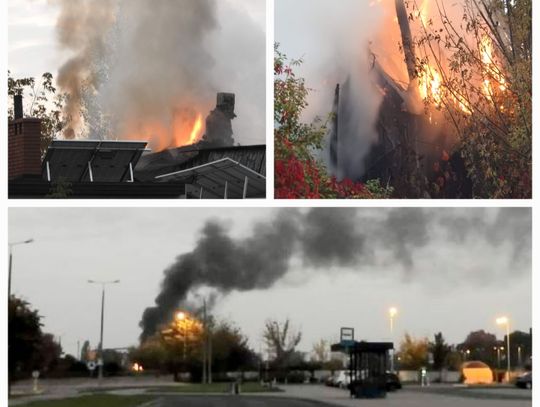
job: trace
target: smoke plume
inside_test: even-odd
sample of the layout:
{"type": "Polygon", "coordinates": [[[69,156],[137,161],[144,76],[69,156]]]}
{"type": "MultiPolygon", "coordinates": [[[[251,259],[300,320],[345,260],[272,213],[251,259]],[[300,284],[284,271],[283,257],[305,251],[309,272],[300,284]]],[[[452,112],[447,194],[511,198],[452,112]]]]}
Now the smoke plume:
{"type": "Polygon", "coordinates": [[[82,123],[82,102],[84,89],[91,91],[96,91],[98,78],[93,68],[95,62],[104,58],[106,51],[106,34],[115,21],[115,0],[103,0],[98,2],[93,0],[59,0],[61,10],[57,23],[57,34],[60,45],[74,52],[74,56],[67,61],[60,69],[58,75],[58,84],[68,95],[64,108],[64,116],[68,124],[64,132],[64,137],[68,139],[74,138],[82,123]]]}
{"type": "Polygon", "coordinates": [[[192,127],[201,115],[203,119],[215,105],[216,92],[236,92],[238,118],[235,122],[235,139],[245,143],[264,140],[264,56],[264,32],[232,2],[211,0],[159,0],[149,5],[148,0],[109,0],[103,1],[81,0],[62,0],[58,29],[61,45],[75,52],[74,57],[61,68],[58,85],[70,95],[65,117],[70,118],[69,135],[75,134],[79,137],[149,140],[151,148],[156,150],[188,144],[192,127]],[[87,122],[79,120],[82,112],[87,122]]]}
{"type": "MultiPolygon", "coordinates": [[[[145,309],[140,325],[142,329],[141,340],[151,336],[161,324],[169,321],[178,306],[189,307],[188,296],[202,288],[212,288],[222,295],[234,291],[245,291],[269,288],[282,279],[291,271],[292,260],[298,260],[305,269],[327,273],[345,271],[368,273],[372,269],[390,262],[401,269],[405,278],[414,279],[420,275],[419,264],[425,260],[424,250],[433,239],[440,239],[442,246],[453,244],[467,250],[469,239],[471,247],[478,242],[494,247],[511,246],[508,264],[500,264],[501,272],[506,275],[508,269],[517,270],[530,266],[531,238],[530,210],[501,209],[493,220],[482,210],[471,210],[471,214],[452,210],[408,208],[404,209],[387,209],[319,208],[306,211],[288,208],[277,211],[271,219],[256,223],[248,235],[240,238],[233,238],[227,227],[215,221],[210,221],[203,227],[193,250],[181,255],[165,270],[160,292],[155,301],[155,306],[145,309]]],[[[474,271],[476,278],[482,277],[492,281],[496,272],[490,264],[478,269],[474,271]]],[[[452,275],[464,277],[463,264],[454,259],[447,259],[452,275]]],[[[446,278],[444,271],[439,268],[440,278],[446,278]]]]}

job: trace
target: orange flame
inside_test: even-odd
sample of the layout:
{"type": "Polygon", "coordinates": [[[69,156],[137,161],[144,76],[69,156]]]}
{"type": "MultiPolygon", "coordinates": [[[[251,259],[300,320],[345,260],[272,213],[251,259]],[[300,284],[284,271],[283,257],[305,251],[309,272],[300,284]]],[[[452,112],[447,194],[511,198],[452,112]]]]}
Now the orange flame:
{"type": "Polygon", "coordinates": [[[173,136],[176,147],[181,146],[190,145],[198,141],[201,136],[203,128],[203,123],[202,114],[189,109],[176,110],[173,126],[173,136]]]}
{"type": "Polygon", "coordinates": [[[149,142],[149,147],[154,151],[161,151],[168,148],[180,147],[190,145],[199,141],[204,130],[203,114],[192,108],[185,108],[181,109],[175,109],[172,113],[173,119],[168,123],[158,120],[153,120],[145,119],[144,122],[130,123],[128,127],[124,130],[122,139],[144,140],[149,142]]]}
{"type": "Polygon", "coordinates": [[[193,144],[200,138],[202,130],[203,124],[203,119],[201,114],[198,114],[198,115],[190,135],[189,142],[189,144],[193,144]]]}
{"type": "Polygon", "coordinates": [[[437,107],[440,107],[442,101],[441,78],[440,74],[435,69],[430,67],[426,65],[423,71],[419,72],[419,80],[420,94],[423,100],[427,100],[430,96],[435,103],[437,107]]]}
{"type": "MultiPolygon", "coordinates": [[[[441,107],[443,103],[443,97],[449,93],[447,89],[443,89],[443,84],[441,74],[434,68],[428,65],[425,65],[423,70],[419,72],[418,81],[420,95],[424,101],[432,100],[437,108],[441,107]]],[[[472,110],[470,104],[462,95],[457,94],[453,94],[449,97],[462,112],[468,115],[472,115],[472,110]]]]}
{"type": "Polygon", "coordinates": [[[493,51],[493,44],[491,38],[485,34],[480,41],[479,48],[482,63],[484,66],[483,72],[484,78],[482,88],[484,96],[490,100],[493,100],[494,90],[492,84],[493,79],[497,84],[498,89],[502,92],[506,91],[506,81],[501,71],[497,66],[494,60],[493,51]]]}

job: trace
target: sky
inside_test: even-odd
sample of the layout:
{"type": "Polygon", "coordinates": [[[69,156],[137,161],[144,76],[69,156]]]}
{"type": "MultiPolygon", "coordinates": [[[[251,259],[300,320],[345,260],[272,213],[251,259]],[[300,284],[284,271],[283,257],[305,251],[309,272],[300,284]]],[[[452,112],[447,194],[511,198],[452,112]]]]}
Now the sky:
{"type": "MultiPolygon", "coordinates": [[[[38,76],[47,71],[56,72],[69,56],[70,54],[59,49],[56,39],[55,25],[60,10],[56,2],[49,0],[8,0],[8,52],[9,68],[15,77],[38,76]],[[30,55],[33,59],[29,61],[30,55]]],[[[261,30],[265,30],[266,19],[264,1],[242,0],[224,0],[236,9],[248,15],[261,30]]]]}
{"type": "MultiPolygon", "coordinates": [[[[185,208],[9,208],[9,243],[34,238],[34,243],[13,247],[12,293],[29,301],[43,317],[44,331],[60,336],[65,352],[75,354],[78,341],[88,340],[96,347],[99,338],[100,288],[86,280],[120,280],[119,284],[107,287],[104,342],[106,349],[136,345],[141,331],[138,325],[145,308],[153,305],[166,269],[177,262],[178,256],[193,251],[208,220],[218,220],[241,256],[251,251],[264,262],[273,262],[268,256],[285,258],[286,267],[266,287],[244,290],[232,289],[218,296],[212,312],[218,319],[226,319],[237,324],[248,337],[252,347],[258,351],[262,345],[262,333],[266,319],[290,319],[293,326],[304,334],[298,349],[308,352],[319,339],[338,341],[340,327],[354,327],[357,340],[390,340],[388,310],[392,305],[398,308],[393,339],[397,341],[407,332],[416,337],[431,336],[441,330],[449,343],[459,343],[473,330],[485,329],[502,339],[504,331],[494,323],[497,316],[508,315],[512,328],[527,331],[531,325],[531,256],[530,209],[465,208],[401,209],[355,209],[185,208]],[[278,241],[269,234],[282,220],[297,224],[299,236],[281,256],[274,251],[278,241]],[[261,250],[254,238],[268,243],[261,250]],[[325,218],[337,226],[325,227],[325,218]]],[[[237,270],[247,281],[255,270],[237,270]]]]}
{"type": "MultiPolygon", "coordinates": [[[[206,66],[197,68],[202,72],[207,72],[209,76],[199,75],[200,81],[207,83],[216,88],[214,92],[223,91],[236,93],[236,111],[237,117],[233,123],[236,141],[244,145],[265,143],[265,91],[266,87],[265,52],[266,11],[265,0],[220,0],[215,2],[218,25],[210,34],[209,47],[214,60],[210,69],[206,66]]],[[[56,79],[59,69],[75,54],[59,44],[56,23],[61,10],[61,0],[8,0],[8,68],[14,78],[27,77],[39,77],[45,72],[51,72],[56,79]]],[[[110,99],[110,95],[105,92],[95,97],[110,99]]],[[[207,102],[213,108],[215,92],[207,102]]],[[[164,67],[170,67],[171,63],[163,60],[164,67]]],[[[139,61],[138,65],[144,65],[145,61],[139,61]]],[[[183,55],[180,48],[177,55],[183,55]]],[[[202,89],[198,94],[206,93],[202,89]]],[[[149,77],[156,79],[154,74],[149,77]]],[[[171,56],[170,61],[176,60],[171,56]]],[[[150,67],[156,66],[149,63],[150,67]]]]}

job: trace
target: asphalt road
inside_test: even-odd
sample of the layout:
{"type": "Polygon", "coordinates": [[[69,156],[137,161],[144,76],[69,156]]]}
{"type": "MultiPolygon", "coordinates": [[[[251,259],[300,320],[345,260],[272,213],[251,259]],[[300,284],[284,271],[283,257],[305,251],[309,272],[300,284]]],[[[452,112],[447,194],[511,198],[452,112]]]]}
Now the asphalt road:
{"type": "Polygon", "coordinates": [[[303,400],[283,397],[247,396],[240,397],[227,395],[228,396],[165,396],[159,399],[149,407],[334,407],[331,405],[316,401],[303,400]]]}

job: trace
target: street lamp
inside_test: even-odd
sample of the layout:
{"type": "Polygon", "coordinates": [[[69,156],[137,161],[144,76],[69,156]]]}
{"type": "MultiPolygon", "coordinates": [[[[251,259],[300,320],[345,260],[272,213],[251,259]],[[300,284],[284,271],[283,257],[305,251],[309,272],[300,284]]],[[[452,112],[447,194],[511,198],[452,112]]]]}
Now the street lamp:
{"type": "MultiPolygon", "coordinates": [[[[389,315],[390,325],[390,331],[392,343],[394,340],[393,336],[394,322],[394,318],[396,317],[397,313],[398,312],[396,307],[390,307],[388,311],[389,315]]],[[[391,372],[394,372],[394,363],[395,351],[396,350],[392,349],[392,353],[390,361],[390,368],[391,372]]]]}
{"type": "Polygon", "coordinates": [[[102,287],[101,313],[101,321],[100,336],[100,340],[98,350],[98,377],[100,384],[103,377],[103,339],[104,317],[105,293],[105,286],[111,284],[116,284],[120,282],[120,280],[106,281],[102,281],[88,280],[88,283],[93,284],[100,284],[102,287]]]}
{"type": "Polygon", "coordinates": [[[11,286],[12,266],[12,250],[14,246],[15,246],[32,243],[34,241],[33,238],[31,238],[26,240],[17,242],[9,243],[8,242],[9,250],[9,261],[8,282],[8,300],[11,296],[11,286]]]}
{"type": "Polygon", "coordinates": [[[180,311],[176,313],[175,317],[179,324],[181,329],[183,325],[183,359],[184,367],[185,369],[186,359],[187,335],[187,314],[184,312],[180,311]]]}
{"type": "Polygon", "coordinates": [[[505,316],[496,319],[496,324],[499,325],[504,325],[506,328],[507,344],[507,381],[510,381],[510,371],[511,367],[510,356],[510,325],[509,318],[505,316]]]}

